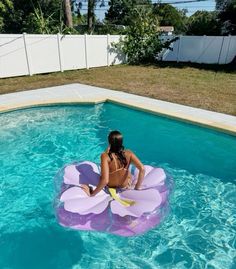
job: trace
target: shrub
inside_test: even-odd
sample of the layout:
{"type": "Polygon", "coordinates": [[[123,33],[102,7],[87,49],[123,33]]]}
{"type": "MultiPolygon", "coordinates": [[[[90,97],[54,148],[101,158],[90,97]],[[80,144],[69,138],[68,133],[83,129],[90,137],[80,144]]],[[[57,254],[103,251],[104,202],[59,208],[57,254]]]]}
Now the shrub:
{"type": "Polygon", "coordinates": [[[157,56],[160,51],[164,48],[170,45],[162,42],[159,37],[159,27],[157,18],[153,14],[151,10],[143,9],[135,9],[133,12],[133,16],[134,20],[133,20],[131,25],[127,27],[126,31],[125,36],[122,37],[120,41],[115,47],[121,50],[126,56],[126,60],[129,64],[150,63],[157,61],[157,56]]]}

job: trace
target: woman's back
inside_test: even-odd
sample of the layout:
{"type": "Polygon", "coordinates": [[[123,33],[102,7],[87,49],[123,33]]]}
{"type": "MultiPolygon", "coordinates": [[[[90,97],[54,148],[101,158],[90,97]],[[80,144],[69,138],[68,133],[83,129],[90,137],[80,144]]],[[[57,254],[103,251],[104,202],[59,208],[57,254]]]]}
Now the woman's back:
{"type": "Polygon", "coordinates": [[[113,131],[109,133],[108,139],[109,145],[106,152],[101,153],[101,174],[99,183],[94,190],[91,191],[88,186],[82,186],[84,190],[88,193],[88,195],[94,196],[102,190],[106,186],[113,188],[118,188],[116,187],[125,188],[130,187],[131,183],[131,174],[129,171],[129,167],[132,162],[139,171],[138,181],[133,183],[135,183],[134,189],[139,189],[143,179],[145,172],[144,167],[136,155],[129,150],[125,150],[123,144],[123,139],[122,134],[118,131],[113,131]]]}
{"type": "Polygon", "coordinates": [[[120,160],[117,154],[113,153],[107,154],[108,155],[109,173],[109,179],[108,186],[111,187],[119,187],[123,188],[128,187],[131,181],[131,175],[129,171],[129,166],[131,162],[131,160],[132,152],[128,150],[124,150],[123,153],[124,158],[125,156],[126,161],[126,165],[120,160]]]}

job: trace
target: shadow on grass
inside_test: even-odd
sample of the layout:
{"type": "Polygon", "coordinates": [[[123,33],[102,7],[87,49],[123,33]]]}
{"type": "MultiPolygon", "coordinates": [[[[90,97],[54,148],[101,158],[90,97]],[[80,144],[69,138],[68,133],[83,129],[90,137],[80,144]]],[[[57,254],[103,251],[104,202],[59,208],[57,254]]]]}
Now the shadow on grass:
{"type": "Polygon", "coordinates": [[[140,66],[148,66],[156,68],[176,68],[183,69],[188,67],[195,68],[201,70],[205,70],[218,72],[229,73],[236,73],[236,61],[229,64],[202,64],[186,62],[187,63],[179,62],[159,62],[155,64],[140,64],[140,66]]]}

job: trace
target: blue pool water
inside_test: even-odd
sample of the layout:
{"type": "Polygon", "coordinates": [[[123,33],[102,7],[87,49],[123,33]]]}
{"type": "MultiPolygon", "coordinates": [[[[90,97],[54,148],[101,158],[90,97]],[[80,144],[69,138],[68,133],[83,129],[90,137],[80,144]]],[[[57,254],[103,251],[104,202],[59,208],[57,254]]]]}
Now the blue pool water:
{"type": "Polygon", "coordinates": [[[108,103],[94,106],[60,106],[26,109],[0,115],[0,269],[7,269],[105,269],[122,269],[181,268],[232,269],[236,267],[236,139],[231,136],[206,129],[108,103]],[[123,131],[126,146],[134,151],[144,163],[163,167],[174,177],[175,189],[171,199],[171,212],[165,221],[157,228],[141,236],[130,238],[123,238],[112,235],[68,230],[59,226],[56,222],[53,211],[52,202],[54,195],[53,177],[60,167],[75,160],[88,160],[99,162],[100,154],[105,148],[107,133],[114,128],[123,131]]]}

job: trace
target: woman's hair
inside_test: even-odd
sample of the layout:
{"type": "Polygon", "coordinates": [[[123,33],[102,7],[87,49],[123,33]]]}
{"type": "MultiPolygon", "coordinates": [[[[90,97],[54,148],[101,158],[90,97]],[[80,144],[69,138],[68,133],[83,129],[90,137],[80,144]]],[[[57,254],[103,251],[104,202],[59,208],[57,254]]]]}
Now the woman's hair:
{"type": "Polygon", "coordinates": [[[111,131],[108,136],[108,141],[110,145],[110,148],[108,154],[111,160],[113,159],[112,157],[112,153],[115,153],[119,160],[124,166],[124,168],[127,164],[127,161],[124,153],[123,138],[122,134],[118,131],[111,131]]]}

